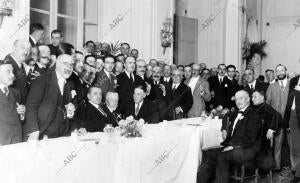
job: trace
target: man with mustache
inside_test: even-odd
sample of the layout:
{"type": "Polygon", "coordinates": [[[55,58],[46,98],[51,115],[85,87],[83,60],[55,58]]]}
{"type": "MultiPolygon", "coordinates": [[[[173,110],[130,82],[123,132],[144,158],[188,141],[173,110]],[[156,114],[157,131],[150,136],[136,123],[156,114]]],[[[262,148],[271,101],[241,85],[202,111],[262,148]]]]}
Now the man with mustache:
{"type": "Polygon", "coordinates": [[[19,39],[21,40],[16,40],[14,43],[14,51],[10,54],[5,57],[5,60],[9,60],[7,61],[13,66],[13,70],[15,78],[15,79],[11,87],[16,89],[20,92],[21,96],[21,103],[24,104],[26,100],[27,92],[27,88],[26,86],[27,82],[27,78],[25,69],[23,64],[27,58],[30,52],[30,42],[24,39],[19,39]]]}
{"type": "MultiPolygon", "coordinates": [[[[289,86],[288,88],[290,82],[287,78],[287,70],[285,66],[280,64],[278,65],[277,65],[275,70],[276,72],[277,78],[278,80],[274,83],[269,86],[266,93],[266,103],[268,104],[278,112],[280,113],[282,118],[284,117],[284,114],[287,103],[289,90],[289,86]]],[[[281,168],[281,151],[284,138],[285,134],[285,130],[284,129],[286,128],[287,124],[278,123],[278,129],[276,135],[274,139],[275,140],[274,147],[275,166],[275,170],[279,171],[281,168]]]]}
{"type": "Polygon", "coordinates": [[[74,61],[72,56],[65,54],[63,54],[58,57],[56,64],[56,67],[54,71],[47,73],[35,79],[31,86],[26,105],[27,110],[26,113],[26,122],[24,126],[24,135],[28,136],[28,140],[37,140],[42,138],[46,136],[50,138],[54,138],[58,137],[65,136],[69,133],[70,123],[70,119],[72,119],[74,115],[75,107],[71,102],[74,97],[71,93],[70,82],[65,81],[71,76],[73,69],[74,65],[74,61]]]}

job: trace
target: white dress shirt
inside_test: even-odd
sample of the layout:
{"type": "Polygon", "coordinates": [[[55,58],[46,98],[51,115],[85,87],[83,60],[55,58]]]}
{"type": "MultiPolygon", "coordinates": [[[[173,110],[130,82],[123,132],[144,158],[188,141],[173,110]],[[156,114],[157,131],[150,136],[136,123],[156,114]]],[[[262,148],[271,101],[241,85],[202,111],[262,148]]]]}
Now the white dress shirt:
{"type": "Polygon", "coordinates": [[[37,43],[37,42],[34,37],[33,38],[30,34],[30,37],[34,43],[35,46],[37,43]]]}
{"type": "Polygon", "coordinates": [[[103,69],[105,73],[109,79],[111,78],[110,73],[104,69],[103,69]]]}
{"type": "Polygon", "coordinates": [[[172,91],[173,89],[177,89],[180,84],[181,83],[176,83],[178,84],[173,83],[172,87],[172,91]]]}
{"type": "Polygon", "coordinates": [[[133,81],[135,81],[134,74],[132,73],[130,73],[125,70],[125,72],[129,79],[131,74],[131,77],[132,75],[133,81]]]}
{"type": "Polygon", "coordinates": [[[64,87],[64,86],[66,82],[66,81],[60,74],[56,72],[57,77],[58,81],[59,89],[60,89],[61,95],[63,95],[64,87]]]}
{"type": "Polygon", "coordinates": [[[190,80],[189,84],[187,85],[191,88],[192,94],[198,81],[200,76],[196,76],[198,77],[192,77],[190,80]]]}
{"type": "Polygon", "coordinates": [[[253,90],[254,88],[255,90],[256,81],[255,79],[253,82],[248,84],[250,89],[251,89],[251,85],[253,90]]]}
{"type": "Polygon", "coordinates": [[[164,81],[167,82],[171,81],[170,80],[170,77],[164,77],[164,81]]]}
{"type": "MultiPolygon", "coordinates": [[[[241,112],[240,114],[239,112],[234,122],[232,131],[231,134],[232,137],[234,130],[237,123],[240,119],[242,116],[241,112]]],[[[248,106],[244,108],[238,111],[244,112],[245,110],[248,106]]]]}
{"type": "Polygon", "coordinates": [[[34,66],[30,66],[24,63],[23,64],[25,71],[27,76],[28,75],[30,70],[30,68],[32,72],[34,70],[34,66]]]}

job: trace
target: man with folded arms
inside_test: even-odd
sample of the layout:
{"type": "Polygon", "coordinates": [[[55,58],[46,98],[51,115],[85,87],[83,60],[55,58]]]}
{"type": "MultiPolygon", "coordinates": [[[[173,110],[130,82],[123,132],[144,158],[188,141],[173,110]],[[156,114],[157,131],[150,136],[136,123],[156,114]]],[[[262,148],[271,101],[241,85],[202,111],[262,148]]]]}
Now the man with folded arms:
{"type": "Polygon", "coordinates": [[[21,120],[24,120],[25,114],[25,105],[19,105],[20,101],[20,95],[19,91],[15,89],[10,87],[14,80],[13,68],[11,64],[6,60],[2,60],[4,61],[0,61],[0,145],[5,145],[22,142],[22,135],[21,120]]]}
{"type": "Polygon", "coordinates": [[[70,82],[66,82],[66,79],[68,79],[72,73],[74,64],[74,61],[72,56],[65,54],[63,54],[58,57],[55,70],[45,74],[35,79],[31,86],[26,105],[27,109],[26,114],[26,122],[24,126],[25,135],[29,136],[28,140],[37,140],[46,136],[50,138],[54,138],[68,135],[70,127],[70,120],[74,117],[75,106],[71,102],[74,96],[72,96],[70,86],[70,82]]]}

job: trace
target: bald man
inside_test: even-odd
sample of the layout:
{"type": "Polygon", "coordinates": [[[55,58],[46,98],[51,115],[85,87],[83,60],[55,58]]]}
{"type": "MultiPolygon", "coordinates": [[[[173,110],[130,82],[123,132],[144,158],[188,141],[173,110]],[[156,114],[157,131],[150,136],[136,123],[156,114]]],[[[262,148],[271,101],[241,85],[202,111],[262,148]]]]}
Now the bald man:
{"type": "Polygon", "coordinates": [[[202,161],[205,162],[201,167],[198,174],[199,179],[198,182],[203,183],[207,183],[212,182],[211,177],[212,179],[213,173],[216,167],[216,183],[230,183],[230,168],[233,163],[237,164],[241,164],[244,162],[255,160],[256,154],[260,151],[260,146],[261,124],[262,122],[260,118],[250,106],[250,97],[248,93],[243,90],[239,90],[235,95],[236,103],[238,110],[228,113],[224,118],[222,122],[222,137],[224,140],[221,144],[223,147],[219,149],[211,149],[203,152],[203,157],[202,161]]]}
{"type": "Polygon", "coordinates": [[[48,136],[50,138],[54,138],[68,135],[70,127],[70,121],[73,117],[75,109],[75,106],[71,102],[74,97],[74,94],[71,94],[71,83],[66,81],[72,73],[74,64],[74,60],[72,56],[65,54],[63,54],[58,57],[55,70],[47,73],[35,79],[31,87],[26,105],[26,122],[24,126],[24,134],[29,136],[28,140],[36,140],[44,136],[48,136]]]}
{"type": "Polygon", "coordinates": [[[27,78],[25,69],[23,64],[25,61],[30,52],[30,42],[24,39],[19,39],[21,40],[16,40],[14,43],[14,49],[12,53],[7,55],[4,59],[9,61],[7,62],[13,66],[13,70],[15,77],[15,79],[11,87],[16,89],[20,92],[21,96],[21,103],[24,104],[26,100],[27,94],[27,88],[26,86],[27,82],[27,78]]]}
{"type": "Polygon", "coordinates": [[[226,121],[227,118],[224,119],[222,127],[222,132],[224,140],[221,144],[224,147],[221,152],[218,156],[216,173],[216,177],[217,183],[230,183],[230,167],[233,163],[237,163],[241,164],[244,162],[254,160],[256,156],[260,149],[261,123],[262,123],[261,119],[250,106],[250,96],[245,90],[241,90],[235,93],[235,97],[236,105],[238,109],[237,111],[228,114],[229,125],[226,121]]]}

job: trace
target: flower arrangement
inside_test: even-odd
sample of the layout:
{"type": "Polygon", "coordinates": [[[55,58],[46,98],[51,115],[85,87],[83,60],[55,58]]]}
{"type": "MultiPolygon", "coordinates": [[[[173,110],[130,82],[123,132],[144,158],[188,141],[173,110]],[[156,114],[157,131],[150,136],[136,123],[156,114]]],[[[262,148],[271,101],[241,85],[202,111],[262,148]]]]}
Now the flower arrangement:
{"type": "Polygon", "coordinates": [[[121,136],[130,137],[141,137],[142,135],[141,133],[143,125],[144,125],[145,121],[143,119],[135,120],[133,116],[130,116],[125,119],[121,120],[120,120],[118,124],[122,131],[121,136]]]}
{"type": "Polygon", "coordinates": [[[223,106],[219,105],[217,108],[213,109],[212,110],[210,114],[211,117],[213,118],[217,117],[221,119],[229,112],[229,109],[225,108],[223,110],[223,106]]]}

